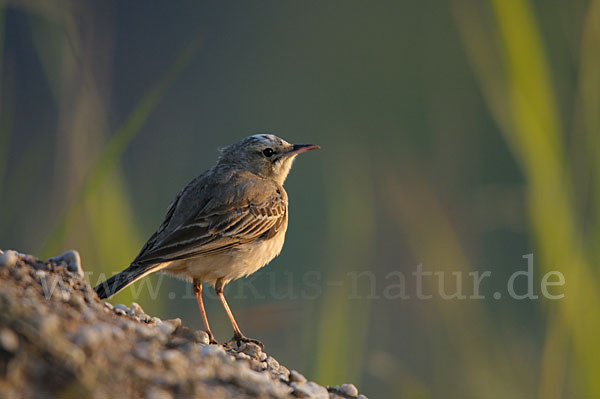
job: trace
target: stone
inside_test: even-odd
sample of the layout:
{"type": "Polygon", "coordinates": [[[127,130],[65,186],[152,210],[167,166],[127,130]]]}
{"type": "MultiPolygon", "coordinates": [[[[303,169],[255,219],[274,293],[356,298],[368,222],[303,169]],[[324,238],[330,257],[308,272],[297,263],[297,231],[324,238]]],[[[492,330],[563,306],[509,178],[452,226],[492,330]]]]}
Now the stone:
{"type": "Polygon", "coordinates": [[[201,330],[197,330],[192,334],[194,334],[194,338],[196,343],[199,343],[205,345],[209,345],[210,341],[208,334],[205,331],[201,330]]]}
{"type": "Polygon", "coordinates": [[[288,382],[290,378],[290,371],[284,366],[280,365],[278,370],[277,373],[278,374],[280,379],[284,381],[288,382]]]}
{"type": "Polygon", "coordinates": [[[293,382],[289,385],[293,388],[294,395],[301,398],[322,399],[329,399],[329,393],[327,389],[311,381],[304,383],[293,382]]]}
{"type": "Polygon", "coordinates": [[[158,335],[158,331],[156,329],[146,325],[138,322],[134,324],[136,333],[142,338],[145,339],[150,339],[154,338],[158,335]]]}
{"type": "Polygon", "coordinates": [[[40,317],[39,322],[39,330],[41,335],[48,336],[52,335],[59,330],[60,325],[60,321],[58,317],[54,314],[50,314],[40,317]]]}
{"type": "Polygon", "coordinates": [[[154,350],[153,346],[150,343],[144,342],[137,345],[133,351],[133,354],[138,358],[153,364],[157,363],[159,360],[158,354],[154,350]]]}
{"type": "Polygon", "coordinates": [[[253,370],[260,371],[267,369],[267,363],[252,359],[250,363],[253,370]]]}
{"type": "Polygon", "coordinates": [[[132,302],[129,309],[129,313],[135,315],[140,316],[144,316],[146,315],[144,311],[141,306],[137,303],[136,302],[132,302]]]}
{"type": "Polygon", "coordinates": [[[113,310],[117,315],[122,316],[129,314],[129,308],[122,304],[118,304],[113,306],[113,310]]]}
{"type": "Polygon", "coordinates": [[[1,254],[0,255],[0,266],[9,267],[15,267],[18,259],[18,256],[16,252],[12,250],[7,250],[7,251],[1,254]]]}
{"type": "Polygon", "coordinates": [[[355,385],[351,384],[342,384],[340,388],[340,391],[346,395],[351,396],[357,396],[358,394],[358,390],[355,385]]]}
{"type": "Polygon", "coordinates": [[[37,280],[40,281],[43,279],[44,279],[47,277],[48,273],[46,270],[36,270],[34,274],[37,280]]]}
{"type": "Polygon", "coordinates": [[[213,357],[218,357],[223,359],[227,357],[228,355],[222,347],[218,345],[208,345],[203,347],[201,352],[202,356],[213,357]]]}
{"type": "Polygon", "coordinates": [[[146,397],[146,399],[171,399],[173,398],[173,394],[168,391],[165,390],[157,387],[152,387],[147,390],[146,397]]]}
{"type": "Polygon", "coordinates": [[[251,357],[246,354],[242,352],[238,352],[236,355],[237,360],[238,359],[251,361],[251,357]]]}
{"type": "Polygon", "coordinates": [[[67,266],[67,270],[71,272],[76,274],[79,278],[84,278],[84,274],[83,269],[81,263],[81,258],[79,253],[75,250],[69,250],[60,255],[49,259],[49,261],[55,263],[59,264],[63,263],[67,266]]]}
{"type": "Polygon", "coordinates": [[[181,319],[177,318],[176,319],[172,319],[163,321],[158,323],[157,326],[156,326],[161,333],[166,335],[170,335],[174,333],[177,329],[177,328],[181,326],[181,319]]]}
{"type": "Polygon", "coordinates": [[[126,333],[128,333],[132,331],[135,331],[135,325],[133,324],[128,320],[124,318],[120,318],[122,319],[119,319],[117,324],[116,325],[126,333]]]}
{"type": "Polygon", "coordinates": [[[162,352],[162,359],[169,367],[180,366],[185,367],[187,364],[187,360],[185,356],[181,352],[177,350],[172,349],[162,352]]]}
{"type": "Polygon", "coordinates": [[[80,296],[74,295],[72,295],[69,300],[69,304],[79,311],[83,311],[86,307],[86,303],[84,299],[80,296]]]}
{"type": "Polygon", "coordinates": [[[266,360],[267,365],[269,369],[276,373],[279,371],[280,366],[278,361],[274,358],[270,356],[268,356],[266,360]]]}
{"type": "Polygon", "coordinates": [[[78,331],[76,335],[74,340],[77,345],[85,349],[91,350],[95,350],[100,344],[102,338],[97,330],[92,328],[89,326],[82,326],[78,331]]]}
{"type": "Polygon", "coordinates": [[[260,355],[262,351],[260,347],[256,344],[252,343],[245,343],[247,344],[243,344],[240,348],[240,351],[248,355],[249,356],[254,359],[260,359],[260,355]]]}
{"type": "Polygon", "coordinates": [[[302,374],[295,370],[292,370],[291,369],[289,378],[290,382],[293,382],[304,383],[307,381],[306,377],[302,375],[302,374]]]}
{"type": "Polygon", "coordinates": [[[18,350],[19,344],[19,339],[17,335],[13,331],[8,328],[2,328],[0,331],[0,347],[6,351],[10,353],[14,353],[18,350]]]}

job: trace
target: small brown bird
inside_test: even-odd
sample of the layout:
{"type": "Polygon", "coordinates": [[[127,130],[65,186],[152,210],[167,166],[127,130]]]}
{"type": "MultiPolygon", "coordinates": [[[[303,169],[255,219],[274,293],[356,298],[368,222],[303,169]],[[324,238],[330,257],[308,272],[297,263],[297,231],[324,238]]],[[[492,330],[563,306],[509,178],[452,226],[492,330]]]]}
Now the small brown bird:
{"type": "Polygon", "coordinates": [[[238,326],[223,294],[223,287],[231,281],[252,274],[269,262],[281,252],[288,223],[288,197],[283,185],[295,158],[299,154],[320,147],[312,144],[291,144],[280,138],[269,134],[258,134],[246,138],[235,144],[223,148],[216,164],[211,168],[190,182],[176,197],[169,207],[164,221],[147,242],[128,268],[105,281],[94,288],[100,298],[107,298],[150,273],[161,271],[192,282],[204,325],[212,343],[217,343],[210,329],[202,298],[202,281],[212,285],[226,312],[234,330],[234,337],[226,343],[254,342],[263,345],[258,341],[245,337],[238,326]]]}

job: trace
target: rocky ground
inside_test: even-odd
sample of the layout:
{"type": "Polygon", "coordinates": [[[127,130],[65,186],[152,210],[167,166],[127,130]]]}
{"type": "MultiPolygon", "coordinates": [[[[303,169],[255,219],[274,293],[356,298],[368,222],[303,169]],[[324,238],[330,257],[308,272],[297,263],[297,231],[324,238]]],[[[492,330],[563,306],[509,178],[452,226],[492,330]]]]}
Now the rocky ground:
{"type": "Polygon", "coordinates": [[[135,303],[128,307],[121,305],[113,306],[100,300],[84,279],[78,253],[72,251],[44,262],[30,255],[24,255],[11,251],[0,252],[0,397],[5,398],[134,398],[157,399],[184,398],[356,398],[365,399],[352,384],[345,384],[340,387],[324,387],[306,379],[300,372],[286,368],[253,344],[234,349],[208,344],[208,336],[202,331],[193,331],[182,325],[181,319],[163,320],[145,314],[141,307],[135,303]]]}

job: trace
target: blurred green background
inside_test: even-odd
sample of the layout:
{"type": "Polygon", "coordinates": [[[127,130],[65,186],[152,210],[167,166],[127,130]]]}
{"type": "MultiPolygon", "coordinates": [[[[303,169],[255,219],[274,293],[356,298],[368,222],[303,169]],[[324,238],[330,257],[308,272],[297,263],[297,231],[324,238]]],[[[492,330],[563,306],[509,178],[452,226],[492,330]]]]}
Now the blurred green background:
{"type": "MultiPolygon", "coordinates": [[[[163,218],[167,205],[184,184],[215,163],[218,148],[256,132],[270,131],[292,142],[316,142],[323,149],[300,157],[285,185],[290,197],[290,225],[283,254],[255,275],[231,284],[225,292],[245,334],[265,341],[267,352],[321,384],[355,383],[370,398],[600,398],[600,298],[597,291],[600,221],[600,1],[456,0],[391,1],[286,1],[188,2],[0,0],[0,115],[0,245],[45,258],[76,247],[92,282],[125,268],[163,218]],[[470,294],[468,271],[492,271],[492,277],[481,284],[486,300],[418,300],[410,276],[419,263],[428,271],[449,273],[462,272],[465,293],[470,294]],[[566,277],[563,300],[494,300],[491,293],[505,290],[509,275],[527,267],[522,255],[534,253],[536,294],[543,274],[556,269],[566,277]],[[403,272],[411,299],[389,298],[384,289],[397,282],[392,272],[403,272]]],[[[189,284],[153,275],[135,286],[143,309],[162,318],[181,317],[191,328],[203,327],[189,284]],[[161,283],[158,299],[152,301],[147,285],[161,283]]],[[[208,315],[221,342],[231,337],[231,329],[217,300],[208,295],[208,315]]],[[[129,288],[111,300],[129,305],[133,295],[129,288]]],[[[436,292],[437,280],[430,278],[429,292],[436,292]]]]}

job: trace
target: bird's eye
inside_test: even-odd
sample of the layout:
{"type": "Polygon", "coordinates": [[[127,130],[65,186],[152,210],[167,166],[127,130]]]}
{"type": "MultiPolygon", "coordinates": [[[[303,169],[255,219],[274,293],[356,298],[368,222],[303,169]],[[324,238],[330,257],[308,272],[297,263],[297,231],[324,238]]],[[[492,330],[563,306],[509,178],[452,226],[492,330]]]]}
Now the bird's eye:
{"type": "Polygon", "coordinates": [[[267,148],[263,150],[263,154],[267,157],[270,157],[275,153],[273,149],[269,148],[267,148]]]}

